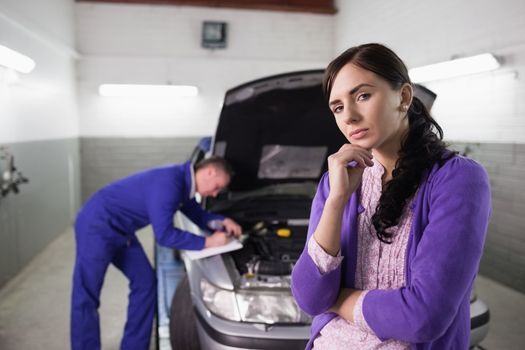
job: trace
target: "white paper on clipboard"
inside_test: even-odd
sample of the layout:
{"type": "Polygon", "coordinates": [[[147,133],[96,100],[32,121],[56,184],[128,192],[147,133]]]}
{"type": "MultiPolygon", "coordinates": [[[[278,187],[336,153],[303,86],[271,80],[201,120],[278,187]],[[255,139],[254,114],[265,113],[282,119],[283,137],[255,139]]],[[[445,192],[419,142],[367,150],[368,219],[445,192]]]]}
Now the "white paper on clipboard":
{"type": "Polygon", "coordinates": [[[192,260],[196,260],[212,256],[221,254],[223,253],[240,249],[244,246],[236,239],[232,239],[228,244],[222,246],[202,249],[203,250],[185,250],[184,253],[192,260]]]}

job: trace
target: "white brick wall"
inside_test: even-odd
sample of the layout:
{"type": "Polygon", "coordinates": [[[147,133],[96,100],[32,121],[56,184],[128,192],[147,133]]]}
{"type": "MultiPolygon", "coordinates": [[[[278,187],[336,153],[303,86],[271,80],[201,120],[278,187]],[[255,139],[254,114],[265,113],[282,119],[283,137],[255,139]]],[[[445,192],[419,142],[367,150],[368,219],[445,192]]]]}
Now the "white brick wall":
{"type": "Polygon", "coordinates": [[[76,7],[78,49],[83,56],[78,65],[79,85],[79,99],[81,115],[80,132],[82,136],[193,136],[213,134],[224,94],[227,89],[250,80],[273,74],[289,71],[324,67],[333,54],[333,16],[321,15],[176,6],[157,6],[78,3],[76,7]],[[101,98],[97,94],[97,86],[102,83],[145,83],[162,84],[168,82],[175,84],[191,84],[199,87],[200,95],[195,99],[166,102],[101,98]],[[228,47],[224,50],[209,51],[200,47],[201,23],[205,20],[215,20],[228,22],[228,47]]]}
{"type": "Polygon", "coordinates": [[[482,1],[472,0],[456,1],[452,0],[434,1],[401,0],[393,1],[337,1],[338,14],[335,19],[335,51],[340,52],[351,46],[367,42],[380,42],[386,44],[396,51],[409,67],[413,67],[443,61],[459,55],[469,55],[485,52],[492,52],[503,57],[505,61],[502,69],[496,72],[458,79],[437,82],[426,85],[439,95],[434,107],[434,115],[445,130],[445,137],[450,140],[484,142],[525,142],[525,2],[520,0],[482,1]]]}
{"type": "Polygon", "coordinates": [[[37,1],[31,0],[0,0],[0,10],[6,15],[14,19],[26,28],[30,29],[34,32],[69,48],[74,48],[74,4],[75,0],[41,0],[37,1]]]}
{"type": "Polygon", "coordinates": [[[73,15],[74,0],[33,1],[29,0],[1,0],[0,5],[0,43],[32,58],[36,63],[35,69],[27,74],[19,74],[19,81],[13,82],[7,78],[6,69],[0,66],[0,143],[66,138],[76,137],[78,133],[78,119],[76,101],[74,54],[73,15]]]}

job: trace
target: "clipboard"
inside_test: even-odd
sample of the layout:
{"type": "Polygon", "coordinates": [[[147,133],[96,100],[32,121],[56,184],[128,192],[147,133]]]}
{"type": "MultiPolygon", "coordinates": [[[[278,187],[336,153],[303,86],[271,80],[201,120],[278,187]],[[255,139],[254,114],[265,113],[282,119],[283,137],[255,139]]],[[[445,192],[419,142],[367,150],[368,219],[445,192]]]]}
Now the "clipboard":
{"type": "Polygon", "coordinates": [[[222,246],[216,247],[207,248],[200,250],[184,250],[184,254],[188,256],[192,260],[196,260],[209,257],[236,250],[243,248],[243,244],[236,239],[232,239],[228,244],[222,246]]]}

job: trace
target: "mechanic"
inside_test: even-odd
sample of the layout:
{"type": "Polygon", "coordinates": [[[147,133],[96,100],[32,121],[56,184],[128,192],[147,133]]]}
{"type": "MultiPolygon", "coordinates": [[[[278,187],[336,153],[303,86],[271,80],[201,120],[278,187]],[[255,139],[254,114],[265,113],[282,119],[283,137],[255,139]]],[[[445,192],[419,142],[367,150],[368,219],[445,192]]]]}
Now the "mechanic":
{"type": "Polygon", "coordinates": [[[195,250],[227,244],[231,235],[239,236],[242,232],[239,225],[231,219],[207,212],[194,200],[195,195],[216,197],[229,183],[232,176],[232,168],[223,158],[214,156],[203,160],[194,167],[189,162],[146,170],[111,183],[94,194],[82,207],[75,222],[76,256],[73,277],[71,316],[71,349],[100,349],[99,300],[105,274],[109,264],[114,264],[129,280],[130,289],[127,319],[120,349],[148,349],[150,340],[156,302],[156,283],[155,274],[142,247],[137,238],[135,232],[151,223],[156,241],[163,246],[180,249],[195,250]],[[205,238],[174,227],[173,216],[179,210],[202,229],[212,231],[221,228],[205,238]]]}

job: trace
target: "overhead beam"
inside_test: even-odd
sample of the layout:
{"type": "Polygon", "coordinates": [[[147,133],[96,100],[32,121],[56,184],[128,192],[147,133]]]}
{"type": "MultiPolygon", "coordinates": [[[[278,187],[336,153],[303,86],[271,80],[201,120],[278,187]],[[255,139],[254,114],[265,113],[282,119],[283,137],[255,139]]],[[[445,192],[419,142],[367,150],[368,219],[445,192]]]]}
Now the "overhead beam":
{"type": "Polygon", "coordinates": [[[77,2],[117,3],[130,4],[176,5],[227,8],[276,11],[295,12],[301,12],[323,14],[334,14],[337,12],[334,6],[334,0],[220,0],[132,0],[77,0],[77,2]]]}

